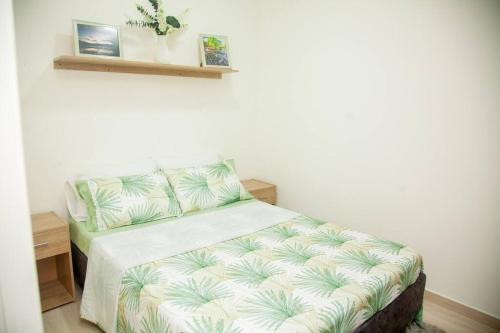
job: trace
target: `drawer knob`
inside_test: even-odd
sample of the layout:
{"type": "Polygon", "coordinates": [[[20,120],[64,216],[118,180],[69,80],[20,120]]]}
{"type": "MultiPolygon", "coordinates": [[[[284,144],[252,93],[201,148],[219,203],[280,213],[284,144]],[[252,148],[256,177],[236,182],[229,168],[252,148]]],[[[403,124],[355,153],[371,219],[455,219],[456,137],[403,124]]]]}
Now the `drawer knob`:
{"type": "Polygon", "coordinates": [[[44,247],[48,245],[50,243],[46,242],[42,242],[44,243],[35,244],[34,247],[35,248],[44,247]]]}

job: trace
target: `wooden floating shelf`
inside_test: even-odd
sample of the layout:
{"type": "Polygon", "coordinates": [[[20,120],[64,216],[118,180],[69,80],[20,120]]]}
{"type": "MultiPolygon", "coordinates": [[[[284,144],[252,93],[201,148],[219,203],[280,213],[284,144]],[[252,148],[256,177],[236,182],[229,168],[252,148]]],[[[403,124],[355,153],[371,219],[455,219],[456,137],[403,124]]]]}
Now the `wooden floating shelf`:
{"type": "Polygon", "coordinates": [[[204,78],[217,79],[221,79],[223,74],[234,73],[239,71],[231,68],[212,68],[191,66],[164,64],[149,62],[144,62],[114,59],[80,56],[61,56],[54,59],[54,69],[90,71],[141,74],[174,76],[204,78]]]}

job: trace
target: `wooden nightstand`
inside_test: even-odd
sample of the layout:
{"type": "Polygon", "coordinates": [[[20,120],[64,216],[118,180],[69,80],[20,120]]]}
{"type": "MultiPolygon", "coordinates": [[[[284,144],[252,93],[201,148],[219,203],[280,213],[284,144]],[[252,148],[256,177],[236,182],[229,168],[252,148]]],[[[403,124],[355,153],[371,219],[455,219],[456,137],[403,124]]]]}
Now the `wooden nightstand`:
{"type": "Polygon", "coordinates": [[[277,201],[277,196],[276,185],[270,184],[259,180],[253,179],[243,180],[242,183],[245,188],[258,200],[266,202],[270,204],[275,205],[277,201]]]}
{"type": "Polygon", "coordinates": [[[54,213],[45,213],[32,215],[32,228],[37,266],[42,311],[46,311],[64,304],[74,301],[75,294],[71,256],[70,240],[69,235],[69,226],[54,213]]]}

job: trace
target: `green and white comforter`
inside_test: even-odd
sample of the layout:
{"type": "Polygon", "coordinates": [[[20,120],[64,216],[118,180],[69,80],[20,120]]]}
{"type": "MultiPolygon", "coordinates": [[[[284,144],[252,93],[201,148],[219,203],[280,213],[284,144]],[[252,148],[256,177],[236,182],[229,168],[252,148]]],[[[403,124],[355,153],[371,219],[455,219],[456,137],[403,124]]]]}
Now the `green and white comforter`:
{"type": "Polygon", "coordinates": [[[422,266],[421,256],[408,247],[303,216],[283,209],[258,202],[243,205],[143,229],[126,238],[114,236],[93,240],[89,256],[89,267],[82,305],[82,316],[97,323],[108,332],[211,332],[226,333],[249,332],[350,332],[388,304],[417,279],[422,266]],[[149,236],[151,249],[145,250],[136,246],[149,236]],[[132,239],[136,239],[127,247],[123,246],[132,239]]]}

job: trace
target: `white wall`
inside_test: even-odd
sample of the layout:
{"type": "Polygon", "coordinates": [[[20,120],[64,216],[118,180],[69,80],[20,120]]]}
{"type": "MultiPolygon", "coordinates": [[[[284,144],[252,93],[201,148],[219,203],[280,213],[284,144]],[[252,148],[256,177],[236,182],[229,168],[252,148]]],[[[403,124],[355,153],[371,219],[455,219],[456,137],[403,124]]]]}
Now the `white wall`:
{"type": "Polygon", "coordinates": [[[28,204],[21,131],[21,124],[17,83],[14,29],[12,2],[1,0],[0,5],[0,44],[2,48],[0,55],[0,160],[0,222],[0,332],[19,333],[31,332],[36,333],[43,331],[35,265],[35,261],[28,204]]]}
{"type": "Polygon", "coordinates": [[[262,2],[260,10],[260,98],[256,116],[259,123],[257,175],[278,184],[280,205],[410,245],[423,253],[429,289],[500,317],[500,241],[500,57],[500,1],[416,1],[388,1],[275,0],[262,2]]]}
{"type": "MultiPolygon", "coordinates": [[[[497,2],[481,0],[400,1],[210,0],[169,1],[176,6],[174,12],[190,6],[189,29],[174,45],[174,63],[197,64],[196,34],[203,32],[229,34],[234,62],[241,72],[218,81],[181,78],[52,70],[52,57],[71,53],[71,18],[123,25],[125,13],[134,14],[132,1],[55,1],[17,0],[15,5],[27,170],[33,211],[53,210],[65,215],[62,183],[86,160],[116,161],[210,149],[236,158],[241,175],[261,177],[278,184],[280,205],[414,246],[424,255],[429,289],[500,317],[500,304],[495,292],[500,289],[499,246],[500,198],[500,48],[498,41],[500,10],[497,2]]],[[[148,33],[124,28],[125,57],[148,60],[152,57],[152,37],[148,33]]]]}
{"type": "MultiPolygon", "coordinates": [[[[72,18],[124,26],[127,16],[135,16],[134,1],[80,1],[54,0],[49,2],[33,0],[17,0],[15,6],[23,125],[31,206],[34,212],[53,210],[65,217],[63,183],[87,161],[118,162],[153,156],[157,157],[210,150],[237,158],[240,172],[245,175],[244,165],[249,158],[245,151],[252,140],[240,127],[251,119],[253,110],[254,72],[255,67],[253,38],[257,11],[252,0],[233,1],[229,0],[210,1],[196,0],[169,2],[177,7],[167,9],[176,14],[187,8],[192,8],[186,19],[189,29],[172,42],[173,63],[199,65],[197,37],[199,33],[216,33],[229,35],[234,65],[242,71],[236,75],[225,76],[223,80],[214,80],[157,76],[67,71],[55,71],[52,67],[53,58],[62,54],[72,54],[72,18]]],[[[129,59],[151,60],[154,56],[154,34],[143,30],[123,27],[124,55],[129,59]]]]}

